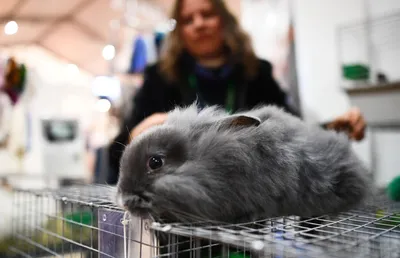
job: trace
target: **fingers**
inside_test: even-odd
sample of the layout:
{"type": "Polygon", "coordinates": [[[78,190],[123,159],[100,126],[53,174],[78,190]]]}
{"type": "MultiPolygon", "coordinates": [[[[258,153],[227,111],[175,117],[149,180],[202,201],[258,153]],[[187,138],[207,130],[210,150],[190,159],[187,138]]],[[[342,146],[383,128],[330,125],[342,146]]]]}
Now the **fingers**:
{"type": "Polygon", "coordinates": [[[148,129],[153,126],[159,125],[165,122],[165,121],[167,117],[167,113],[156,113],[152,115],[151,115],[145,119],[132,130],[130,134],[130,140],[131,140],[148,129]]]}
{"type": "Polygon", "coordinates": [[[352,123],[351,122],[356,116],[355,111],[352,109],[350,110],[344,114],[336,118],[329,126],[330,129],[335,129],[337,130],[342,129],[346,127],[351,127],[352,123]]]}
{"type": "Polygon", "coordinates": [[[364,137],[365,125],[365,121],[359,109],[357,108],[353,108],[348,114],[348,118],[351,129],[350,137],[353,139],[358,141],[363,139],[364,137]]]}
{"type": "Polygon", "coordinates": [[[362,119],[362,116],[360,110],[357,108],[353,108],[349,113],[349,120],[351,125],[354,126],[362,119]]]}
{"type": "Polygon", "coordinates": [[[350,133],[351,129],[352,129],[351,126],[349,118],[349,116],[346,112],[346,114],[341,116],[337,118],[327,126],[327,128],[332,130],[341,131],[348,133],[350,133]]]}
{"type": "Polygon", "coordinates": [[[342,131],[346,132],[351,139],[359,141],[363,139],[365,135],[365,131],[366,125],[365,121],[359,109],[357,108],[352,108],[346,113],[339,117],[327,127],[330,129],[333,129],[338,131],[342,131]]]}
{"type": "Polygon", "coordinates": [[[362,140],[364,138],[365,134],[365,123],[361,122],[359,123],[355,126],[352,134],[352,138],[358,141],[362,140]]]}
{"type": "Polygon", "coordinates": [[[351,126],[353,127],[352,134],[352,138],[353,138],[358,141],[362,140],[364,138],[365,134],[366,123],[363,116],[362,116],[361,112],[358,111],[358,114],[357,118],[354,118],[355,121],[353,125],[351,126]]]}
{"type": "Polygon", "coordinates": [[[152,115],[152,120],[151,124],[156,125],[158,125],[164,123],[167,117],[167,114],[165,113],[158,113],[153,116],[152,115]]]}

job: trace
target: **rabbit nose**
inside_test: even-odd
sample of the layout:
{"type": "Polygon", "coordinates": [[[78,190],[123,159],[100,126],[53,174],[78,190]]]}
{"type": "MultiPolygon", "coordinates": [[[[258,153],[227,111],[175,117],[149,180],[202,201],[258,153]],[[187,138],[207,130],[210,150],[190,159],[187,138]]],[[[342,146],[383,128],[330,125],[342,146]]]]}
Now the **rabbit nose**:
{"type": "Polygon", "coordinates": [[[122,201],[124,209],[133,208],[150,208],[151,206],[150,202],[147,199],[140,195],[130,195],[132,196],[127,196],[123,197],[122,201]]]}

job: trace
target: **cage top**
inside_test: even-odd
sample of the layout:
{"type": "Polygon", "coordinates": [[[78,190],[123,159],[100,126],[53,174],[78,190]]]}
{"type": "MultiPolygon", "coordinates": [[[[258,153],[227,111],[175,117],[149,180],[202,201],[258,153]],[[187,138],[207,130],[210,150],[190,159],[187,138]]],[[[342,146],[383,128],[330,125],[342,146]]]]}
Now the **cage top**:
{"type": "Polygon", "coordinates": [[[45,189],[36,189],[32,190],[28,189],[15,189],[14,191],[22,194],[26,194],[52,198],[52,199],[64,201],[65,203],[69,202],[92,207],[112,209],[122,211],[124,210],[115,203],[116,187],[98,184],[82,185],[84,184],[76,184],[76,185],[54,189],[47,188],[45,189]]]}
{"type": "MultiPolygon", "coordinates": [[[[301,255],[308,257],[400,257],[400,202],[393,202],[383,195],[376,198],[373,204],[333,216],[322,216],[300,221],[298,217],[272,218],[240,224],[227,224],[204,221],[193,223],[168,223],[148,221],[149,227],[153,232],[158,233],[177,235],[190,238],[210,240],[258,253],[263,257],[270,255],[280,255],[284,257],[297,257],[301,255]]],[[[15,190],[21,194],[18,198],[23,198],[33,196],[51,198],[65,202],[73,203],[83,206],[90,206],[105,209],[111,209],[119,213],[125,212],[113,202],[116,192],[116,187],[101,185],[75,185],[58,189],[28,190],[15,190]]],[[[129,220],[133,223],[134,219],[130,216],[129,220]]]]}
{"type": "Polygon", "coordinates": [[[400,202],[392,202],[383,195],[376,198],[376,203],[334,216],[322,216],[301,220],[297,217],[272,218],[238,224],[218,224],[207,222],[166,224],[155,222],[151,226],[154,230],[192,238],[208,239],[234,246],[257,253],[262,257],[268,257],[272,255],[278,255],[282,257],[364,257],[400,257],[400,202]]]}

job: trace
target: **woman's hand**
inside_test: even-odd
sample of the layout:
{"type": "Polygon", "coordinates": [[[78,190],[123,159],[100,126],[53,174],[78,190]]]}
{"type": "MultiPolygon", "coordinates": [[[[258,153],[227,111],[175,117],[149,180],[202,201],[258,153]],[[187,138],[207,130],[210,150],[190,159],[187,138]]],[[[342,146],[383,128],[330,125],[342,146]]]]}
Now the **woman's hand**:
{"type": "Polygon", "coordinates": [[[342,115],[337,118],[326,127],[329,129],[333,129],[339,131],[346,131],[351,139],[358,141],[362,140],[364,138],[366,125],[364,118],[358,108],[353,108],[349,110],[349,111],[342,115]]]}
{"type": "Polygon", "coordinates": [[[167,117],[167,113],[155,113],[146,118],[133,129],[130,134],[130,140],[134,138],[146,130],[153,126],[160,125],[164,123],[167,117]]]}

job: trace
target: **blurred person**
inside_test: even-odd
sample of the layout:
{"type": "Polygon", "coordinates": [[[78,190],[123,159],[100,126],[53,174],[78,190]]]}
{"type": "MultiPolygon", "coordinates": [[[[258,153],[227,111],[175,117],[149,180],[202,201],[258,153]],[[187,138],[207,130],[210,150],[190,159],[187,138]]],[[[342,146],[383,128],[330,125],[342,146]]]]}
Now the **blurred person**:
{"type": "MultiPolygon", "coordinates": [[[[274,79],[272,73],[272,65],[268,61],[257,58],[248,36],[222,0],[177,0],[173,9],[172,17],[177,21],[175,29],[168,34],[160,61],[146,68],[144,75],[144,82],[142,87],[135,96],[133,101],[134,107],[130,116],[119,134],[111,145],[109,151],[110,173],[108,179],[108,184],[115,184],[118,179],[119,161],[125,144],[145,130],[154,125],[162,124],[165,120],[168,112],[177,105],[182,106],[190,105],[197,99],[201,108],[207,105],[219,105],[224,107],[230,112],[250,109],[260,104],[271,104],[276,105],[295,115],[300,116],[299,112],[287,104],[287,96],[274,79]]],[[[347,127],[349,138],[360,141],[364,136],[365,122],[358,108],[353,108],[330,123],[326,124],[326,128],[340,130],[347,127]]]]}

